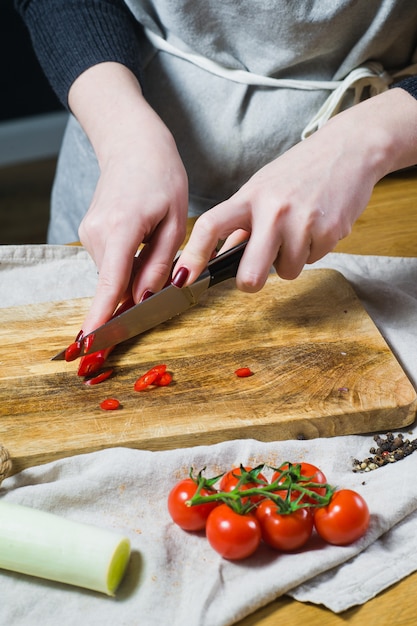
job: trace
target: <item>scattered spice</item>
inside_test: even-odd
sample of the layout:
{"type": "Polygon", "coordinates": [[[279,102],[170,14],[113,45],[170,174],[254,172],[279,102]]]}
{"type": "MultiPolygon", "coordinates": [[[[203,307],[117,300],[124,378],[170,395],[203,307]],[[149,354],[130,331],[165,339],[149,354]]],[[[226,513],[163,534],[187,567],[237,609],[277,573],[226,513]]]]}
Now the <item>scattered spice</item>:
{"type": "Polygon", "coordinates": [[[388,464],[396,462],[413,453],[417,448],[417,439],[412,440],[408,439],[404,439],[404,435],[400,433],[396,435],[389,431],[386,435],[374,435],[374,439],[376,446],[372,446],[369,451],[372,456],[366,458],[362,460],[354,459],[353,464],[353,472],[366,472],[371,471],[388,464]]]}

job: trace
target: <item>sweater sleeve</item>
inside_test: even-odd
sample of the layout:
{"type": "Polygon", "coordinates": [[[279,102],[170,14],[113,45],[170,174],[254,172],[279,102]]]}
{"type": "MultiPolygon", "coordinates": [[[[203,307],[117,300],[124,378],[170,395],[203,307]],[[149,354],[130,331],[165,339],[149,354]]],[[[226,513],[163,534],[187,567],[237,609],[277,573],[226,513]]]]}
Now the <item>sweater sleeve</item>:
{"type": "Polygon", "coordinates": [[[406,91],[415,98],[417,99],[417,76],[410,76],[400,81],[393,84],[392,87],[398,87],[403,89],[406,91]]]}
{"type": "Polygon", "coordinates": [[[35,52],[46,76],[62,104],[68,109],[68,92],[75,79],[88,68],[99,63],[109,61],[118,62],[129,68],[140,81],[141,77],[139,40],[141,28],[122,0],[14,0],[15,7],[28,28],[35,52]]]}

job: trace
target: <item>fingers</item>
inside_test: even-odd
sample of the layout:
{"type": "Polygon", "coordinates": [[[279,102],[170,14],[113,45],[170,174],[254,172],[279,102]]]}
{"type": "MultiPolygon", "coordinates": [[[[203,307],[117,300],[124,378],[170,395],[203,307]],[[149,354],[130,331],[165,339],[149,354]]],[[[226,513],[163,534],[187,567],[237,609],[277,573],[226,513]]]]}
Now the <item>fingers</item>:
{"type": "Polygon", "coordinates": [[[242,235],[244,231],[246,240],[246,232],[239,228],[239,219],[234,217],[233,208],[233,199],[214,207],[198,218],[194,226],[189,239],[175,265],[172,274],[172,284],[180,288],[193,283],[204,270],[221,242],[225,241],[231,235],[230,241],[222,246],[222,252],[231,247],[227,244],[242,241],[242,235]]]}
{"type": "Polygon", "coordinates": [[[173,260],[184,240],[186,231],[185,225],[186,221],[184,217],[184,220],[176,225],[176,228],[166,227],[164,223],[160,225],[149,243],[144,246],[139,255],[132,286],[132,292],[135,302],[139,302],[144,296],[148,296],[162,289],[171,275],[173,264],[173,260]]]}
{"type": "Polygon", "coordinates": [[[134,250],[126,250],[125,246],[120,245],[109,242],[106,247],[103,254],[98,277],[98,282],[92,304],[83,324],[83,330],[85,335],[109,320],[117,305],[123,298],[126,293],[132,272],[134,257],[134,250]]]}
{"type": "Polygon", "coordinates": [[[248,242],[237,273],[236,286],[244,292],[258,292],[264,285],[273,266],[276,270],[279,276],[289,280],[294,279],[299,275],[306,263],[311,263],[322,257],[334,247],[340,238],[346,234],[346,227],[342,225],[341,220],[318,209],[312,204],[283,201],[279,196],[273,197],[258,196],[249,202],[239,191],[235,196],[215,207],[199,218],[195,224],[189,240],[178,260],[173,273],[175,285],[179,287],[193,283],[205,268],[219,240],[223,242],[220,248],[220,253],[246,240],[248,242]]]}

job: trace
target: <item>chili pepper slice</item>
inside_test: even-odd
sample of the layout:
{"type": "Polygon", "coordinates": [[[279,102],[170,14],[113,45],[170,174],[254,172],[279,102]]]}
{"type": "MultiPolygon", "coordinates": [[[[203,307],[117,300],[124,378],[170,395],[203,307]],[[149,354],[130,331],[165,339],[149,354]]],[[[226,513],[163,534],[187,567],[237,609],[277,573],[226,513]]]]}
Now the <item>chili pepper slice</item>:
{"type": "Polygon", "coordinates": [[[158,377],[159,376],[163,375],[166,371],[167,366],[165,365],[167,364],[161,364],[151,368],[147,373],[148,374],[152,374],[156,373],[158,377]]]}
{"type": "Polygon", "coordinates": [[[155,382],[155,381],[159,376],[160,375],[156,372],[147,372],[147,373],[138,378],[134,385],[135,392],[136,391],[141,391],[145,389],[155,382]]]}
{"type": "Polygon", "coordinates": [[[134,385],[135,391],[141,391],[153,384],[156,384],[156,382],[166,371],[166,364],[162,364],[153,367],[144,374],[137,379],[134,385]]]}
{"type": "Polygon", "coordinates": [[[154,384],[158,386],[167,386],[172,382],[173,378],[170,372],[165,372],[156,379],[154,384]]]}
{"type": "Polygon", "coordinates": [[[101,401],[99,406],[104,410],[115,410],[119,409],[120,405],[120,401],[115,398],[106,398],[102,402],[101,401]]]}
{"type": "Polygon", "coordinates": [[[113,373],[113,370],[114,369],[110,368],[91,378],[87,378],[84,380],[84,384],[89,385],[93,385],[98,384],[109,378],[113,373]]]}
{"type": "Polygon", "coordinates": [[[67,347],[65,351],[65,361],[69,362],[75,360],[79,355],[81,351],[82,347],[82,342],[80,341],[75,341],[67,347]]]}
{"type": "Polygon", "coordinates": [[[86,376],[91,375],[99,371],[103,366],[106,360],[110,353],[114,349],[114,345],[112,347],[93,353],[86,355],[81,358],[78,370],[78,376],[86,376]]]}
{"type": "Polygon", "coordinates": [[[243,368],[238,368],[235,372],[236,376],[241,377],[248,377],[253,375],[253,373],[249,367],[241,367],[243,368]]]}

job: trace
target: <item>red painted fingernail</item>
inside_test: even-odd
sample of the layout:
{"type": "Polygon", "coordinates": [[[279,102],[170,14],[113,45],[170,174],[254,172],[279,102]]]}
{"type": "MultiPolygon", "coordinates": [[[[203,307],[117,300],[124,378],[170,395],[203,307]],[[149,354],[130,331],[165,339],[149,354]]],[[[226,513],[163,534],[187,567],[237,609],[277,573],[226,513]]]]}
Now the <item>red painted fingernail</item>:
{"type": "Polygon", "coordinates": [[[80,330],[75,339],[75,342],[81,341],[81,340],[83,336],[83,330],[80,330]]]}
{"type": "Polygon", "coordinates": [[[189,274],[189,270],[185,267],[180,267],[173,278],[172,277],[171,284],[174,286],[178,288],[182,288],[185,283],[187,279],[189,274]]]}
{"type": "Polygon", "coordinates": [[[149,290],[145,290],[139,302],[142,302],[150,297],[154,295],[154,292],[153,292],[149,290]]]}

